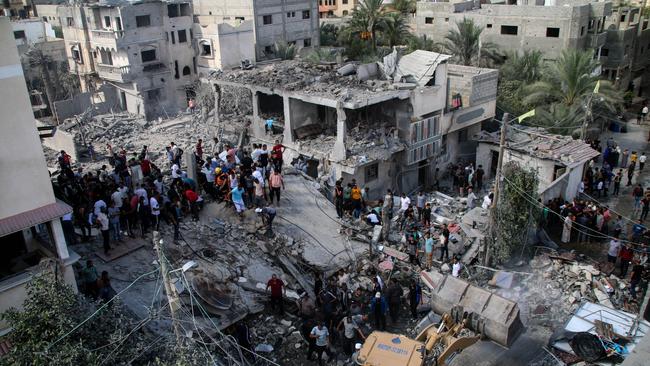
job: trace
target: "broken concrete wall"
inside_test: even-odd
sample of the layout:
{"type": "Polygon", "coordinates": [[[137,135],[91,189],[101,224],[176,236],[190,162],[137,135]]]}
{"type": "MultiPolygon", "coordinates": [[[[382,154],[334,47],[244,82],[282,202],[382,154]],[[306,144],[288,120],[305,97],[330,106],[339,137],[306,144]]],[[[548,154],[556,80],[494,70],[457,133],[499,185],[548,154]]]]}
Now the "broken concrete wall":
{"type": "Polygon", "coordinates": [[[88,108],[92,107],[96,114],[100,114],[107,113],[110,109],[109,103],[96,103],[93,99],[93,95],[89,91],[84,93],[79,93],[70,99],[54,102],[55,116],[58,123],[62,123],[66,119],[82,113],[88,108]]]}
{"type": "MultiPolygon", "coordinates": [[[[325,123],[320,123],[319,118],[318,105],[305,102],[294,98],[290,98],[290,108],[292,127],[294,130],[301,127],[310,125],[317,124],[324,128],[325,123]]],[[[334,109],[334,123],[335,121],[335,111],[334,109]]]]}
{"type": "Polygon", "coordinates": [[[55,128],[53,131],[53,137],[42,138],[42,144],[47,147],[58,152],[64,150],[70,155],[73,161],[78,161],[78,153],[76,145],[74,141],[74,135],[70,133],[59,128],[55,128]]]}

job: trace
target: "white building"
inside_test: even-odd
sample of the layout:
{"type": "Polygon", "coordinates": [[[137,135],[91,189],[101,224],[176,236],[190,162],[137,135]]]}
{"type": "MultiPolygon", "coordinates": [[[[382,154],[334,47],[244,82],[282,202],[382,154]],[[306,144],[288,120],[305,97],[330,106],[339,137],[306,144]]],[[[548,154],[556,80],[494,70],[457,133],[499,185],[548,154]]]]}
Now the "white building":
{"type": "MultiPolygon", "coordinates": [[[[9,19],[0,17],[0,44],[5,51],[0,54],[0,101],[0,107],[4,112],[0,126],[0,153],[2,157],[2,167],[8,173],[0,175],[0,241],[3,253],[0,257],[0,313],[12,307],[20,308],[26,298],[25,284],[31,280],[31,271],[43,258],[55,258],[63,270],[59,277],[76,289],[72,265],[80,258],[77,254],[68,250],[61,225],[60,218],[73,210],[69,206],[55,199],[34,120],[24,78],[9,19]]],[[[0,332],[6,331],[7,324],[0,321],[0,332]]]]}
{"type": "MultiPolygon", "coordinates": [[[[550,134],[541,129],[519,127],[515,128],[510,128],[507,134],[505,153],[503,164],[512,161],[517,162],[524,167],[536,170],[539,182],[537,195],[545,202],[558,197],[562,197],[566,200],[572,200],[576,195],[579,185],[583,178],[585,165],[600,153],[581,140],[575,140],[568,136],[550,134]]],[[[476,165],[482,165],[485,172],[485,178],[493,178],[496,172],[499,152],[500,133],[490,133],[482,131],[474,137],[478,142],[476,165]]]]}

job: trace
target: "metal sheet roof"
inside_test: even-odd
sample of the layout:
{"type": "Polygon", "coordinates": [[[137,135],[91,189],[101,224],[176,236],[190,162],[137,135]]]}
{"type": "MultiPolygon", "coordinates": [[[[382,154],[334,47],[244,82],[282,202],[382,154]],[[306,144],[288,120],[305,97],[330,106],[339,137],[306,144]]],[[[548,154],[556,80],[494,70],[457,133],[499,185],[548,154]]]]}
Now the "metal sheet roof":
{"type": "Polygon", "coordinates": [[[405,77],[413,78],[418,85],[426,85],[433,76],[438,65],[452,57],[453,56],[422,50],[417,50],[409,54],[403,56],[399,59],[394,76],[394,81],[400,81],[405,77]]]}
{"type": "Polygon", "coordinates": [[[6,218],[0,219],[0,237],[5,236],[24,229],[49,221],[60,218],[66,214],[72,212],[72,208],[63,202],[57,200],[57,202],[12,216],[6,218]]]}

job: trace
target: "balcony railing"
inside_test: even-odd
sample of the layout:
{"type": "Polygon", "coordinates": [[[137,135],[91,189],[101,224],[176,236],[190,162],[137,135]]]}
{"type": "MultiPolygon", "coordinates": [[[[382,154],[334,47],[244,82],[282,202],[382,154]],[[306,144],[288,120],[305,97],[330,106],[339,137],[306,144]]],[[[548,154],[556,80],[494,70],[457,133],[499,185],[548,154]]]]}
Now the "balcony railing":
{"type": "Polygon", "coordinates": [[[124,82],[133,81],[134,75],[131,71],[131,66],[119,66],[99,64],[96,67],[99,77],[102,78],[115,81],[124,82]]]}
{"type": "Polygon", "coordinates": [[[91,31],[93,39],[94,38],[101,39],[119,39],[123,38],[124,34],[124,30],[93,30],[91,31]]]}

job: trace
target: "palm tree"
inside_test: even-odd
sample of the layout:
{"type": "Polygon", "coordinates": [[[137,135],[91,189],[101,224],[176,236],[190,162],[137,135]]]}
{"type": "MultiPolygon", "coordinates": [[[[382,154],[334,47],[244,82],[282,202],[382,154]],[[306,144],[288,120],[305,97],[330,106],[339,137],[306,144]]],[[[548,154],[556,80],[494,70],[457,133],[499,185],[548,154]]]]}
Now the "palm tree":
{"type": "Polygon", "coordinates": [[[577,50],[565,50],[559,58],[548,66],[543,79],[526,87],[524,102],[535,106],[553,103],[561,103],[567,106],[580,105],[585,103],[587,99],[597,95],[597,98],[593,98],[596,102],[612,109],[622,102],[622,97],[609,81],[601,80],[598,93],[593,93],[599,80],[597,72],[599,64],[593,57],[593,52],[577,50]]]}
{"type": "Polygon", "coordinates": [[[593,119],[593,109],[599,109],[614,111],[620,107],[623,101],[620,91],[616,90],[611,82],[604,80],[599,80],[598,69],[600,65],[593,57],[593,53],[588,51],[574,50],[565,50],[559,58],[548,66],[542,79],[524,88],[525,97],[522,102],[535,106],[541,106],[542,117],[546,113],[553,118],[541,118],[550,121],[556,121],[556,126],[567,126],[585,125],[593,119]]]}
{"type": "Polygon", "coordinates": [[[382,34],[385,42],[391,48],[394,46],[404,44],[411,34],[405,18],[401,13],[396,12],[392,12],[387,14],[382,26],[382,34]]]}
{"type": "Polygon", "coordinates": [[[352,14],[352,18],[350,24],[351,29],[356,32],[366,32],[370,34],[373,52],[377,50],[377,40],[376,36],[382,25],[385,22],[388,11],[383,7],[383,0],[361,0],[352,14]]]}
{"type": "Polygon", "coordinates": [[[536,114],[533,120],[525,120],[522,124],[531,124],[540,127],[544,127],[548,132],[563,135],[570,135],[581,128],[580,124],[581,108],[578,106],[568,106],[558,103],[541,108],[536,109],[536,114]]]}
{"type": "Polygon", "coordinates": [[[541,51],[535,50],[534,51],[526,50],[521,54],[515,51],[507,55],[505,63],[502,66],[500,70],[500,74],[504,79],[511,80],[517,80],[529,83],[537,81],[541,78],[542,72],[543,60],[541,51]]]}
{"type": "Polygon", "coordinates": [[[409,37],[407,44],[408,44],[407,52],[410,53],[416,50],[423,50],[427,51],[438,52],[438,53],[443,52],[442,45],[433,41],[433,40],[429,38],[428,39],[426,35],[422,35],[418,37],[415,36],[409,37]]]}
{"type": "Polygon", "coordinates": [[[394,0],[391,6],[394,10],[401,13],[402,14],[412,14],[416,12],[416,0],[394,0]]]}
{"type": "Polygon", "coordinates": [[[40,49],[33,46],[30,46],[28,50],[23,54],[31,68],[37,69],[39,70],[42,78],[46,96],[51,113],[54,113],[53,106],[55,95],[49,70],[54,64],[54,62],[52,58],[44,53],[40,49]]]}
{"type": "Polygon", "coordinates": [[[481,34],[484,28],[476,24],[472,19],[464,18],[462,21],[456,22],[457,29],[450,29],[445,39],[444,46],[446,51],[454,56],[455,62],[468,66],[472,65],[479,66],[482,58],[487,58],[498,62],[499,56],[494,45],[488,42],[481,42],[481,34]]]}
{"type": "Polygon", "coordinates": [[[295,44],[289,44],[286,42],[276,42],[274,46],[275,56],[283,60],[291,60],[295,57],[296,53],[296,49],[295,44]]]}

